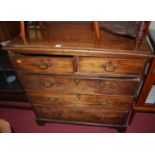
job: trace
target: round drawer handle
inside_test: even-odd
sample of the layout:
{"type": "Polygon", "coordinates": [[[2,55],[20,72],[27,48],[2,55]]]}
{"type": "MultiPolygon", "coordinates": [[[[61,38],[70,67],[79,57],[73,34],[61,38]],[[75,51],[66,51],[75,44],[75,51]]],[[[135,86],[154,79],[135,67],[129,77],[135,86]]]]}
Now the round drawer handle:
{"type": "Polygon", "coordinates": [[[31,64],[37,67],[42,70],[46,70],[50,67],[52,66],[51,62],[47,60],[46,61],[42,60],[41,60],[34,62],[31,64]]]}
{"type": "Polygon", "coordinates": [[[119,69],[119,66],[115,64],[114,64],[110,61],[106,62],[108,63],[102,64],[102,68],[103,68],[105,72],[113,72],[117,69],[119,69]]]}

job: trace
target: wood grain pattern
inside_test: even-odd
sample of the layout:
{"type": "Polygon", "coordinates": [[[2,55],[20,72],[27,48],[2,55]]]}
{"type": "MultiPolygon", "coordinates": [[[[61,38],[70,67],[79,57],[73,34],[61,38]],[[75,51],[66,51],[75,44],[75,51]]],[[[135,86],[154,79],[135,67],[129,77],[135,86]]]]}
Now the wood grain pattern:
{"type": "Polygon", "coordinates": [[[135,75],[139,75],[143,73],[144,66],[146,61],[145,59],[128,59],[104,58],[92,58],[80,57],[79,60],[79,72],[85,73],[100,74],[118,74],[135,75]]]}
{"type": "Polygon", "coordinates": [[[94,94],[104,94],[123,95],[127,95],[134,96],[137,89],[139,85],[139,80],[130,80],[126,79],[124,80],[118,79],[100,78],[96,79],[76,77],[55,76],[50,77],[52,76],[35,75],[31,74],[27,75],[25,74],[22,76],[21,77],[26,90],[41,90],[55,92],[60,93],[75,93],[94,94]]]}
{"type": "Polygon", "coordinates": [[[39,104],[43,106],[46,105],[46,106],[50,106],[54,108],[58,108],[58,107],[62,108],[69,107],[77,107],[93,109],[99,110],[101,109],[105,109],[124,110],[129,110],[131,107],[133,100],[133,98],[128,96],[117,96],[99,95],[92,95],[74,94],[63,94],[53,93],[32,91],[28,91],[27,94],[29,98],[30,101],[34,104],[39,104]]]}
{"type": "Polygon", "coordinates": [[[9,53],[13,64],[17,71],[25,90],[29,100],[32,104],[36,113],[37,120],[65,122],[71,122],[85,124],[91,124],[95,123],[99,125],[118,127],[119,131],[124,131],[124,127],[126,127],[128,123],[132,109],[133,102],[135,102],[137,90],[141,81],[144,77],[144,70],[146,63],[154,57],[145,39],[141,43],[135,51],[135,39],[124,37],[112,34],[104,31],[100,31],[100,38],[95,38],[93,33],[90,28],[91,22],[47,22],[47,23],[44,29],[27,29],[25,38],[27,43],[26,44],[18,37],[4,49],[11,51],[9,53]],[[96,46],[96,41],[98,42],[98,46],[96,46]]]}
{"type": "Polygon", "coordinates": [[[73,73],[73,58],[69,57],[55,57],[57,56],[49,57],[41,57],[21,56],[23,55],[19,56],[18,55],[13,58],[13,59],[15,66],[19,71],[25,71],[27,72],[47,74],[48,72],[49,74],[56,73],[60,73],[58,74],[65,73],[73,73]]]}
{"type": "MultiPolygon", "coordinates": [[[[137,51],[135,53],[135,41],[134,39],[121,36],[114,35],[107,32],[101,31],[100,32],[100,43],[98,48],[96,48],[96,40],[94,37],[90,28],[91,22],[48,22],[46,28],[47,29],[43,29],[35,30],[27,29],[26,39],[28,44],[24,44],[20,37],[16,37],[13,42],[9,44],[10,45],[4,48],[7,50],[15,50],[15,52],[20,51],[18,52],[26,51],[27,49],[27,53],[31,51],[32,53],[32,51],[37,54],[39,52],[38,51],[42,50],[42,54],[43,53],[48,50],[48,54],[51,54],[52,48],[54,53],[56,49],[67,49],[65,50],[73,49],[77,51],[78,50],[82,49],[89,50],[87,49],[91,50],[93,49],[95,54],[98,50],[104,50],[113,51],[117,55],[120,51],[124,54],[128,53],[130,55],[137,53],[140,55],[144,53],[147,55],[152,55],[152,53],[150,49],[147,44],[146,40],[144,39],[137,51]],[[56,46],[57,44],[61,45],[61,48],[57,48],[56,46]],[[40,34],[39,37],[35,34],[40,34]]],[[[63,54],[67,54],[67,52],[62,52],[63,54]]],[[[72,52],[73,55],[76,52],[72,52]]]]}
{"type": "Polygon", "coordinates": [[[37,105],[33,104],[34,107],[36,112],[37,116],[41,118],[52,119],[70,121],[88,122],[96,123],[107,124],[113,124],[122,125],[126,124],[128,115],[128,112],[120,112],[104,110],[91,110],[87,108],[83,109],[71,108],[61,108],[57,109],[51,108],[48,106],[37,105]]]}

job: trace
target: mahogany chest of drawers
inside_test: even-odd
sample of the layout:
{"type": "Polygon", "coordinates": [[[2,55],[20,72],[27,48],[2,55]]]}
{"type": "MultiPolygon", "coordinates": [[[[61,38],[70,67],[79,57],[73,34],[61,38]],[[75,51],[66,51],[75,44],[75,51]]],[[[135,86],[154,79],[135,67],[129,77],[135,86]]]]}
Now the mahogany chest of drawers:
{"type": "MultiPolygon", "coordinates": [[[[109,37],[107,33],[103,34],[103,42],[101,39],[101,48],[94,48],[93,40],[86,40],[85,44],[81,43],[80,40],[76,40],[76,33],[74,38],[73,35],[71,40],[68,40],[62,35],[62,42],[59,48],[51,46],[51,45],[55,45],[55,40],[60,39],[53,34],[51,39],[50,46],[44,45],[42,40],[34,44],[32,39],[25,45],[21,42],[15,41],[5,48],[9,51],[11,60],[25,90],[28,98],[32,105],[36,115],[37,121],[41,123],[48,122],[54,122],[73,123],[91,125],[96,125],[116,128],[120,130],[126,128],[128,124],[132,110],[132,105],[136,100],[139,92],[140,86],[142,83],[146,66],[152,57],[152,54],[145,41],[139,51],[135,51],[132,39],[110,35],[109,37]],[[73,39],[76,41],[72,43],[73,39]]],[[[85,24],[79,25],[80,29],[86,29],[85,24]]],[[[88,36],[80,34],[84,37],[81,40],[88,36]]],[[[91,29],[90,32],[84,32],[87,33],[91,33],[91,29]]]]}

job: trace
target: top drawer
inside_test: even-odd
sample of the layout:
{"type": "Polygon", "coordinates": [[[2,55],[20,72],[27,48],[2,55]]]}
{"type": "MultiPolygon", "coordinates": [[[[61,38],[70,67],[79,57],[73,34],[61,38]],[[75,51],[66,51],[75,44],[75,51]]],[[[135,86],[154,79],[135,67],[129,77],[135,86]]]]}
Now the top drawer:
{"type": "Polygon", "coordinates": [[[24,71],[32,73],[49,74],[75,74],[73,73],[84,75],[89,75],[93,76],[97,75],[104,75],[125,76],[132,76],[141,75],[143,72],[147,59],[133,59],[113,58],[102,58],[82,57],[75,57],[77,58],[70,56],[66,57],[60,56],[45,56],[47,57],[39,56],[28,56],[16,54],[14,55],[13,56],[13,61],[16,68],[21,71],[24,71]]]}
{"type": "Polygon", "coordinates": [[[33,73],[39,73],[43,74],[52,73],[56,73],[60,74],[67,73],[73,73],[73,58],[71,57],[61,57],[57,56],[47,57],[31,56],[15,55],[13,57],[13,61],[15,66],[18,70],[25,71],[33,73]]]}
{"type": "Polygon", "coordinates": [[[81,73],[96,74],[100,75],[105,74],[115,74],[131,75],[139,75],[143,73],[144,66],[146,61],[146,59],[129,59],[111,58],[90,58],[80,57],[79,60],[79,72],[81,73]]]}

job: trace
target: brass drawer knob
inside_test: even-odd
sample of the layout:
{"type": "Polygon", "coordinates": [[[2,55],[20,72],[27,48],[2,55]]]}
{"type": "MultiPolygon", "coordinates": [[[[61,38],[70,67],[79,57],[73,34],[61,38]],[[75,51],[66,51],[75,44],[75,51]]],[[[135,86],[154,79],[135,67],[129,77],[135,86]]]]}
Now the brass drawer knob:
{"type": "Polygon", "coordinates": [[[80,108],[78,108],[75,110],[79,113],[81,113],[81,112],[80,108]]]}
{"type": "Polygon", "coordinates": [[[80,83],[80,79],[76,79],[74,80],[77,85],[80,83]]]}
{"type": "Polygon", "coordinates": [[[79,99],[81,99],[81,95],[79,94],[76,95],[77,99],[81,100],[79,99]]]}
{"type": "Polygon", "coordinates": [[[99,80],[99,88],[100,86],[103,90],[103,88],[106,89],[110,89],[115,90],[116,88],[116,84],[109,82],[101,80],[99,80]]]}
{"type": "Polygon", "coordinates": [[[62,117],[63,114],[59,112],[60,113],[56,112],[49,112],[48,111],[47,116],[54,117],[62,117]]]}
{"type": "Polygon", "coordinates": [[[53,103],[58,103],[58,100],[60,99],[56,98],[51,98],[50,96],[49,101],[53,103]]]}
{"type": "Polygon", "coordinates": [[[64,107],[71,108],[75,106],[71,103],[69,103],[64,107]]]}
{"type": "Polygon", "coordinates": [[[42,60],[41,60],[34,62],[31,64],[37,67],[42,70],[46,70],[50,67],[52,66],[51,62],[47,60],[46,61],[42,60]]]}
{"type": "Polygon", "coordinates": [[[49,81],[43,81],[45,82],[41,82],[41,85],[46,88],[50,88],[54,86],[55,84],[55,82],[49,81]]]}
{"type": "Polygon", "coordinates": [[[101,101],[102,100],[97,100],[97,104],[99,105],[103,105],[108,106],[112,104],[112,101],[111,100],[107,100],[101,101]]]}
{"type": "Polygon", "coordinates": [[[109,117],[105,116],[96,116],[96,119],[102,121],[106,121],[104,120],[109,119],[109,117]]]}
{"type": "Polygon", "coordinates": [[[109,61],[106,63],[101,65],[105,72],[113,72],[117,70],[118,68],[119,70],[119,65],[114,64],[110,61],[109,61]]]}

